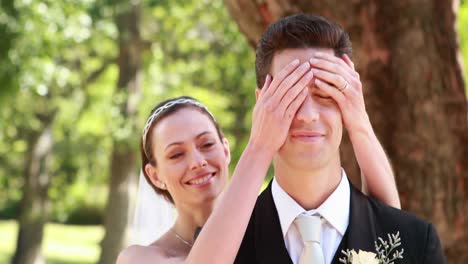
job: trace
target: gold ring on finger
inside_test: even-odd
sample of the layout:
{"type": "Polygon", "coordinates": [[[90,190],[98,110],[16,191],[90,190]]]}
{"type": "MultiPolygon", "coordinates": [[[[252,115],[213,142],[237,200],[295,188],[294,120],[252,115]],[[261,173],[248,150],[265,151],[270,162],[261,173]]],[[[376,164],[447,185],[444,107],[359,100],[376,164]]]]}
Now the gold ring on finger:
{"type": "Polygon", "coordinates": [[[342,92],[346,89],[347,89],[349,84],[348,83],[346,80],[344,86],[340,89],[338,90],[341,92],[342,92]]]}

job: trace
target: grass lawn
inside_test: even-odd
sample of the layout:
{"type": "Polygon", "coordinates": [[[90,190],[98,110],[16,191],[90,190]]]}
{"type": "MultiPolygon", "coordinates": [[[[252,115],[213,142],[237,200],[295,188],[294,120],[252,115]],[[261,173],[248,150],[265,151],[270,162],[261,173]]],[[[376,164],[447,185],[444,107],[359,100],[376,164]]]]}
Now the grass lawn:
{"type": "MultiPolygon", "coordinates": [[[[46,263],[59,264],[96,263],[98,259],[100,250],[99,243],[103,237],[104,231],[101,226],[78,226],[55,224],[51,223],[46,225],[43,246],[43,253],[46,259],[46,263]]],[[[14,252],[18,227],[15,221],[10,220],[8,221],[0,221],[0,263],[8,263],[14,252]]]]}

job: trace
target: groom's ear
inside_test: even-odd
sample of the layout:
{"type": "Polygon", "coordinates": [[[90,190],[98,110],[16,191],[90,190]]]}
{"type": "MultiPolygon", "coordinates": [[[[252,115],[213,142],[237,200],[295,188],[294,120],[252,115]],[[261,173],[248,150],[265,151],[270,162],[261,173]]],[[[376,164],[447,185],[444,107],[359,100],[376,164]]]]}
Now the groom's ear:
{"type": "Polygon", "coordinates": [[[256,99],[257,101],[258,99],[258,97],[261,91],[262,90],[258,88],[257,87],[255,91],[256,99]]]}
{"type": "Polygon", "coordinates": [[[159,177],[156,168],[151,164],[149,163],[145,165],[145,171],[152,183],[154,185],[158,188],[160,189],[167,190],[167,186],[166,185],[159,177]]]}
{"type": "Polygon", "coordinates": [[[223,145],[224,153],[226,157],[228,162],[227,163],[229,164],[231,160],[231,156],[230,152],[229,143],[227,139],[228,138],[223,138],[223,145]]]}

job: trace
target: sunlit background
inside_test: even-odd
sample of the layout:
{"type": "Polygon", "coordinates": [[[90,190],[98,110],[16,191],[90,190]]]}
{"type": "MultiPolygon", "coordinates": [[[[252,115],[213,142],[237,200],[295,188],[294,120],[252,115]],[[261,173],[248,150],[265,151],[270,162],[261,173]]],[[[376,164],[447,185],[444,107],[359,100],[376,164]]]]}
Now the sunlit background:
{"type": "MultiPolygon", "coordinates": [[[[112,153],[137,150],[140,134],[134,134],[135,128],[140,131],[149,112],[157,102],[170,97],[189,94],[206,104],[217,118],[229,138],[235,164],[248,138],[250,111],[254,102],[253,90],[255,86],[254,52],[221,0],[187,1],[145,1],[142,8],[140,36],[142,91],[133,93],[118,88],[118,20],[114,15],[116,8],[112,1],[73,0],[61,1],[17,0],[11,3],[1,0],[0,22],[0,220],[0,263],[9,263],[15,251],[18,232],[17,220],[25,185],[25,173],[30,169],[28,159],[32,154],[32,145],[40,136],[49,135],[52,142],[45,158],[46,170],[50,184],[47,190],[48,201],[42,205],[32,205],[34,210],[48,210],[42,250],[47,263],[97,263],[101,249],[100,243],[104,234],[103,223],[109,186],[112,153]],[[122,105],[133,103],[137,111],[122,112],[122,105]]],[[[468,2],[462,1],[458,14],[458,35],[465,65],[468,65],[468,2]]],[[[47,145],[47,137],[41,144],[47,145]]]]}

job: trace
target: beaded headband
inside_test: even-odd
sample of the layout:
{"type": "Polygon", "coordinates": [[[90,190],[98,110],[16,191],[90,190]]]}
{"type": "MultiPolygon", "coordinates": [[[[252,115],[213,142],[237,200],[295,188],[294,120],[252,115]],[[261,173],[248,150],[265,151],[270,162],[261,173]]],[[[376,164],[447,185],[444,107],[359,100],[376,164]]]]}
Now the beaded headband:
{"type": "Polygon", "coordinates": [[[157,109],[155,110],[147,120],[146,124],[143,130],[143,134],[142,138],[143,142],[143,148],[146,149],[146,140],[147,134],[154,120],[156,120],[161,113],[175,105],[182,104],[189,104],[197,106],[203,109],[215,120],[214,116],[211,113],[207,108],[206,106],[197,101],[193,99],[186,98],[183,98],[168,102],[157,109]]]}

